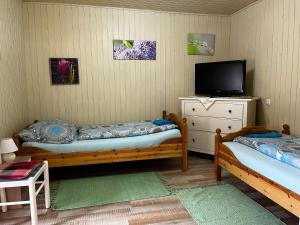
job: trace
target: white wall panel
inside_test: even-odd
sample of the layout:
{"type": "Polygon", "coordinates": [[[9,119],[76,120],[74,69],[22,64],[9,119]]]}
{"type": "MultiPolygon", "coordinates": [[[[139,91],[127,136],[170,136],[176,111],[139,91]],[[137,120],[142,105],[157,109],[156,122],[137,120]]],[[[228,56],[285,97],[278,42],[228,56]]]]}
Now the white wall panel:
{"type": "Polygon", "coordinates": [[[28,2],[24,4],[25,53],[29,116],[30,120],[59,118],[76,122],[80,124],[95,123],[106,123],[159,117],[163,109],[176,113],[180,112],[178,97],[192,95],[194,91],[194,64],[200,62],[227,59],[229,52],[230,18],[226,16],[200,15],[112,8],[90,6],[28,2]],[[112,51],[112,39],[157,40],[157,61],[123,61],[113,60],[112,51]],[[77,57],[79,61],[80,85],[53,86],[50,81],[49,64],[49,57],[77,57]],[[186,52],[187,32],[207,32],[216,34],[216,56],[188,56],[186,52]]]}
{"type": "Polygon", "coordinates": [[[12,133],[18,130],[27,123],[27,109],[26,86],[26,78],[24,70],[23,37],[22,10],[22,0],[0,0],[0,52],[1,56],[0,63],[0,138],[4,137],[8,137],[12,135],[12,133]]]}
{"type": "Polygon", "coordinates": [[[248,73],[253,75],[253,94],[262,97],[262,101],[259,105],[259,123],[274,129],[280,129],[283,123],[290,124],[293,133],[300,134],[300,85],[299,55],[300,47],[299,43],[300,21],[300,1],[296,0],[263,0],[231,16],[231,27],[230,48],[231,58],[246,58],[248,61],[248,73]],[[271,107],[265,104],[265,98],[271,98],[271,107]]]}

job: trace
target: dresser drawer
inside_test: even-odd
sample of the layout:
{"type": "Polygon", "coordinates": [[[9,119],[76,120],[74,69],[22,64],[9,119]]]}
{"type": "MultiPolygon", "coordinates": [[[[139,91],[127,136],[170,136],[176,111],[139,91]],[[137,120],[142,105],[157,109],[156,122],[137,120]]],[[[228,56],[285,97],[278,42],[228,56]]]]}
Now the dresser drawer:
{"type": "Polygon", "coordinates": [[[188,143],[188,150],[204,153],[214,155],[214,147],[215,133],[199,131],[195,131],[189,130],[188,143]]]}
{"type": "Polygon", "coordinates": [[[237,119],[236,120],[230,119],[218,118],[208,117],[190,116],[189,116],[185,118],[187,118],[188,128],[191,130],[195,130],[211,132],[215,132],[217,128],[221,128],[222,133],[228,133],[240,130],[241,129],[243,125],[241,120],[237,119]]]}
{"type": "Polygon", "coordinates": [[[183,110],[184,110],[183,114],[189,116],[197,115],[213,117],[230,118],[242,119],[243,115],[243,104],[237,104],[217,103],[213,104],[209,109],[207,109],[199,102],[184,102],[183,110]]]}

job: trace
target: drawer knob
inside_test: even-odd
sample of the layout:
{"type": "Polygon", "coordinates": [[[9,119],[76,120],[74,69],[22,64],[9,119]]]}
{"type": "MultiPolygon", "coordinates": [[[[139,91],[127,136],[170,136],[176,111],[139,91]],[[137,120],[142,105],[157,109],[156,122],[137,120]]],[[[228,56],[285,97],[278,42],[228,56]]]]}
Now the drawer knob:
{"type": "Polygon", "coordinates": [[[230,126],[228,126],[228,128],[230,131],[232,127],[230,126]]]}
{"type": "Polygon", "coordinates": [[[192,141],[195,142],[195,139],[193,137],[192,141]]]}
{"type": "Polygon", "coordinates": [[[228,110],[228,111],[231,115],[232,111],[232,110],[228,110]]]}
{"type": "Polygon", "coordinates": [[[193,113],[195,110],[195,108],[192,108],[193,113]]]}
{"type": "Polygon", "coordinates": [[[196,125],[194,124],[196,123],[192,122],[192,126],[196,125]]]}

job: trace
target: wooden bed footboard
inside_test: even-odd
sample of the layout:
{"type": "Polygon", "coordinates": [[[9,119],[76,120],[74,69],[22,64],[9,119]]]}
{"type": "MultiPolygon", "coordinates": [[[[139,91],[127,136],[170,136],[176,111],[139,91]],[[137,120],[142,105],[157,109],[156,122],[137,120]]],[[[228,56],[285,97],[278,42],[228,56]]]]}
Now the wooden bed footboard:
{"type": "MultiPolygon", "coordinates": [[[[216,180],[221,181],[221,168],[225,169],[232,174],[257,190],[290,212],[300,218],[300,196],[294,192],[282,186],[249,168],[244,165],[236,158],[232,152],[223,142],[233,141],[234,137],[242,136],[251,133],[264,133],[272,131],[260,126],[252,127],[244,128],[237,132],[229,134],[223,137],[221,135],[221,130],[219,129],[216,130],[215,143],[215,172],[216,180]]],[[[282,133],[289,134],[289,125],[283,125],[282,133]]]]}
{"type": "Polygon", "coordinates": [[[17,155],[30,155],[33,160],[47,160],[49,164],[49,167],[60,167],[82,165],[94,164],[109,163],[131,161],[154,159],[171,158],[181,158],[182,170],[187,172],[188,168],[187,143],[187,122],[185,118],[179,119],[174,113],[167,114],[167,112],[163,110],[163,118],[173,121],[179,128],[181,132],[181,138],[172,138],[165,141],[158,146],[154,146],[142,148],[120,149],[114,149],[89,152],[65,153],[55,153],[44,149],[33,147],[22,147],[22,142],[17,133],[12,136],[18,148],[17,155]]]}

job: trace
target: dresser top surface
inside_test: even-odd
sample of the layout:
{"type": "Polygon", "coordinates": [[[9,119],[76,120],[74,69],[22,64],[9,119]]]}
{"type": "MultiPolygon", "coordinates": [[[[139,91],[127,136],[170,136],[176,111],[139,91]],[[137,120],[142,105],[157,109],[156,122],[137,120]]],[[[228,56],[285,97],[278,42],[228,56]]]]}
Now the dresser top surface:
{"type": "Polygon", "coordinates": [[[234,102],[232,101],[241,102],[245,102],[256,101],[260,99],[260,97],[245,96],[229,97],[220,97],[212,98],[204,96],[190,96],[186,97],[180,97],[177,99],[182,100],[204,100],[204,99],[208,101],[227,101],[234,102]]]}

